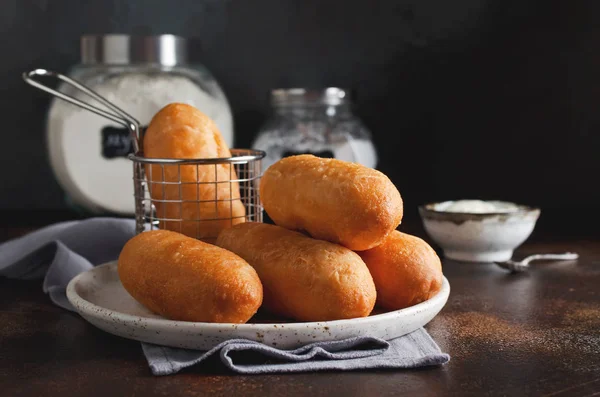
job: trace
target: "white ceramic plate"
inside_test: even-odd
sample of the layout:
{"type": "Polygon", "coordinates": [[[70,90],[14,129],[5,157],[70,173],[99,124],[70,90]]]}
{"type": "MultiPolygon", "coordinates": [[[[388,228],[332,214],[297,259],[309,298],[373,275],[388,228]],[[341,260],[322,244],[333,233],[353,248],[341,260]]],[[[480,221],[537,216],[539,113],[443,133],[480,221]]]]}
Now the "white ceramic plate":
{"type": "Polygon", "coordinates": [[[243,338],[257,341],[281,348],[293,348],[312,342],[342,339],[363,335],[369,335],[388,340],[407,334],[426,324],[436,316],[446,303],[450,290],[449,282],[444,278],[441,291],[430,300],[405,309],[374,315],[364,318],[331,321],[298,323],[253,323],[241,324],[219,323],[199,323],[168,320],[151,312],[132,298],[124,289],[119,279],[116,262],[111,262],[94,268],[75,277],[67,286],[67,297],[76,310],[90,323],[107,332],[130,339],[169,346],[206,350],[228,339],[243,338]]]}

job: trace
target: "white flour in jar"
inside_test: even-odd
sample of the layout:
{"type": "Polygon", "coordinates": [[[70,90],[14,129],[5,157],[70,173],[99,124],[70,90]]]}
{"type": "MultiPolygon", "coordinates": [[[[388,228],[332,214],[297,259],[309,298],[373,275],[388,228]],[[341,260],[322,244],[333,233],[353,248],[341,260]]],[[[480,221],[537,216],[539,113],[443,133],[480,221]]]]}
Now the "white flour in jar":
{"type": "MultiPolygon", "coordinates": [[[[49,111],[47,139],[51,164],[59,182],[75,203],[95,212],[110,212],[122,214],[134,214],[133,185],[133,164],[126,156],[128,147],[123,136],[114,135],[103,140],[103,132],[112,127],[123,128],[121,125],[56,98],[49,111]],[[114,157],[106,158],[107,150],[113,150],[114,157]],[[106,147],[114,144],[114,148],[106,147]]],[[[233,124],[230,110],[225,97],[217,98],[204,91],[188,78],[179,75],[130,73],[117,75],[94,84],[90,82],[83,82],[99,94],[137,119],[143,126],[147,126],[154,114],[169,103],[180,102],[195,106],[214,120],[228,145],[233,146],[233,124]]],[[[80,92],[73,94],[76,98],[104,107],[80,92]]],[[[221,92],[217,89],[211,92],[221,92]]]]}

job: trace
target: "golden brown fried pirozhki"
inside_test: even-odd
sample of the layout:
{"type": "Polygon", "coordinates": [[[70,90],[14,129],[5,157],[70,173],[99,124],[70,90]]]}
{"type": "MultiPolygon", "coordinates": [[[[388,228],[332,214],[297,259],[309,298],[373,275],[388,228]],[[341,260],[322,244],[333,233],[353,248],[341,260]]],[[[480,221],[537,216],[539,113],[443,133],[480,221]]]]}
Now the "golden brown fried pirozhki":
{"type": "Polygon", "coordinates": [[[276,313],[302,321],[317,321],[342,319],[368,316],[372,310],[376,299],[375,286],[366,266],[358,255],[345,247],[324,241],[312,239],[300,233],[288,230],[278,226],[258,223],[244,223],[222,231],[217,240],[218,245],[239,255],[255,268],[262,281],[264,289],[264,303],[266,308],[276,313]]]}
{"type": "Polygon", "coordinates": [[[231,252],[213,245],[171,231],[158,230],[141,233],[127,242],[118,258],[118,273],[124,287],[136,300],[152,311],[172,320],[203,322],[236,323],[245,323],[255,314],[262,302],[263,293],[261,283],[255,270],[243,259],[231,252]]]}
{"type": "MultiPolygon", "coordinates": [[[[156,208],[156,215],[160,220],[159,228],[174,231],[210,242],[214,241],[222,229],[245,221],[245,208],[241,201],[238,183],[208,183],[210,182],[236,180],[237,176],[232,164],[221,164],[217,165],[146,165],[146,176],[149,182],[150,193],[156,208]],[[167,185],[161,182],[172,182],[167,185]]],[[[144,156],[150,158],[194,159],[231,157],[231,153],[214,122],[207,116],[191,105],[174,103],[164,107],[153,118],[144,134],[143,143],[144,156]]]]}
{"type": "Polygon", "coordinates": [[[435,251],[424,241],[420,238],[397,231],[393,231],[381,245],[366,251],[358,252],[370,270],[377,289],[377,302],[379,306],[391,310],[396,310],[408,307],[419,303],[428,300],[440,291],[443,277],[441,263],[435,251]]]}
{"type": "Polygon", "coordinates": [[[388,234],[400,224],[403,213],[403,204],[400,194],[389,178],[379,171],[357,164],[334,159],[324,159],[309,155],[300,155],[285,158],[272,165],[265,171],[260,184],[260,195],[266,212],[277,225],[293,230],[304,230],[313,237],[343,245],[353,250],[365,250],[380,244],[388,234]]]}

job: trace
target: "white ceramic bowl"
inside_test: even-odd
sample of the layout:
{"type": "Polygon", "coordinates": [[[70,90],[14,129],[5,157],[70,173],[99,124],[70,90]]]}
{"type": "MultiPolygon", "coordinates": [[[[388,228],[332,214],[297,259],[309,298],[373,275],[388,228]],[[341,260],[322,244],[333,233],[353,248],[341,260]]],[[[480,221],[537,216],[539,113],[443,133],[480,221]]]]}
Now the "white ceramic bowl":
{"type": "MultiPolygon", "coordinates": [[[[418,208],[426,231],[430,236],[443,250],[446,258],[462,261],[475,262],[489,262],[508,261],[513,255],[513,251],[529,237],[533,230],[540,213],[540,209],[519,205],[514,212],[490,213],[463,213],[440,211],[440,207],[446,207],[449,202],[428,204],[418,208]]],[[[498,204],[509,205],[513,203],[499,202],[490,202],[498,204]]]]}

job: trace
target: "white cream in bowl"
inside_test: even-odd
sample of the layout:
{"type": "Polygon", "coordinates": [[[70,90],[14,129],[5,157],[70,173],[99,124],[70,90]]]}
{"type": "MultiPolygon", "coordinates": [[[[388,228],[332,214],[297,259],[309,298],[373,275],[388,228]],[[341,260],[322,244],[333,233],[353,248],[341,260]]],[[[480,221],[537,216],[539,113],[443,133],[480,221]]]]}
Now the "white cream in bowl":
{"type": "Polygon", "coordinates": [[[506,202],[494,201],[470,200],[460,200],[456,201],[450,201],[434,204],[433,207],[436,211],[442,212],[463,213],[479,214],[500,213],[509,213],[518,211],[519,206],[515,204],[506,202]]]}
{"type": "Polygon", "coordinates": [[[492,262],[509,260],[512,256],[514,249],[523,243],[530,235],[540,214],[539,209],[502,201],[459,200],[434,203],[419,207],[419,211],[426,231],[437,244],[443,249],[445,257],[456,260],[474,262],[492,262]]]}

